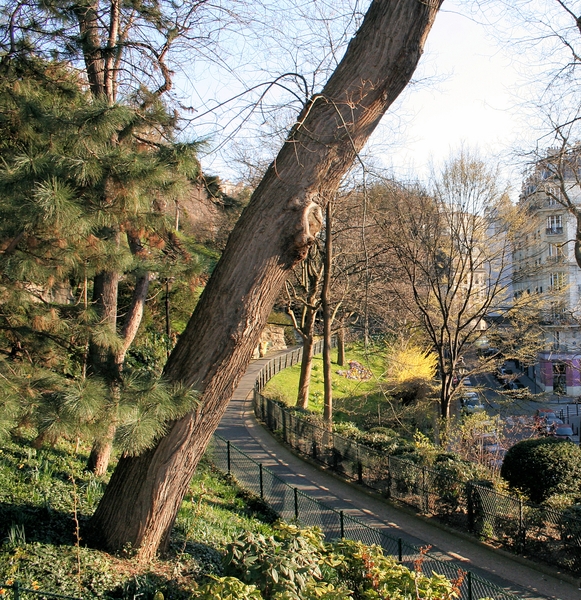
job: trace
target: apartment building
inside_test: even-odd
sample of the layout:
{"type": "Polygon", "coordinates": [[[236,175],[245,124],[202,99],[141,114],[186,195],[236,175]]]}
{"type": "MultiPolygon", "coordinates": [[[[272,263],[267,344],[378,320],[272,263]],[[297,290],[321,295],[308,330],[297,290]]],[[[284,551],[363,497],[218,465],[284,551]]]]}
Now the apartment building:
{"type": "MultiPolygon", "coordinates": [[[[538,364],[529,375],[533,376],[541,390],[571,396],[581,395],[581,270],[576,262],[574,254],[574,242],[576,231],[576,220],[567,209],[562,194],[562,187],[549,170],[539,164],[526,179],[522,191],[519,204],[530,217],[531,228],[513,250],[513,288],[516,299],[522,294],[536,294],[542,307],[542,323],[545,334],[545,343],[538,355],[538,364]]],[[[581,205],[581,187],[572,179],[564,183],[568,197],[581,205]]]]}

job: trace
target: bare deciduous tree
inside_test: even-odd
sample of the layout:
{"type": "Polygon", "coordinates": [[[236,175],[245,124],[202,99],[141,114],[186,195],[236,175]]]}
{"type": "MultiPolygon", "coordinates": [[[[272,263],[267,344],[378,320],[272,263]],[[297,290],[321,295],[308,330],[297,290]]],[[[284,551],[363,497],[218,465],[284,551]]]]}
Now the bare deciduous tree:
{"type": "Polygon", "coordinates": [[[441,418],[448,419],[458,371],[465,365],[463,355],[471,349],[471,345],[489,326],[489,317],[495,313],[506,316],[512,305],[512,288],[511,253],[515,237],[523,234],[522,224],[526,221],[511,204],[503,191],[497,187],[497,173],[486,166],[482,161],[463,151],[460,156],[446,164],[430,192],[417,188],[389,187],[380,206],[385,216],[381,217],[387,244],[398,260],[397,268],[385,279],[398,284],[390,286],[412,321],[419,324],[437,357],[440,381],[439,400],[441,418]]]}

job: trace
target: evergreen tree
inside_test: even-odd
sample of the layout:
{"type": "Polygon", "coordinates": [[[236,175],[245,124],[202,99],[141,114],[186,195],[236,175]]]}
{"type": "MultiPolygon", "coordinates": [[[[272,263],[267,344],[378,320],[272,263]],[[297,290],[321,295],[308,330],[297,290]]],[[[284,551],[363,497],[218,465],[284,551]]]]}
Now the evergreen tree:
{"type": "MultiPolygon", "coordinates": [[[[199,271],[200,266],[174,232],[159,205],[160,199],[171,200],[187,192],[200,171],[196,156],[197,144],[178,144],[166,138],[176,123],[160,103],[113,105],[88,93],[74,72],[60,63],[18,58],[2,62],[3,74],[0,91],[3,166],[0,170],[0,238],[3,248],[0,262],[3,302],[0,346],[10,360],[28,364],[29,376],[40,380],[29,397],[39,401],[35,411],[41,440],[51,431],[50,438],[55,439],[55,422],[75,421],[70,412],[71,380],[75,381],[78,397],[90,398],[94,411],[89,419],[95,426],[104,422],[115,425],[121,373],[127,351],[136,334],[153,274],[161,270],[199,271]],[[107,283],[122,276],[131,298],[123,325],[117,332],[117,299],[108,307],[107,283]],[[88,374],[107,383],[108,393],[89,393],[88,374]],[[50,378],[37,369],[52,369],[50,378]],[[52,417],[41,417],[43,405],[52,417]],[[98,410],[95,398],[103,399],[98,410]]],[[[108,452],[115,428],[109,428],[104,452],[108,452]]],[[[88,403],[72,402],[81,410],[88,403]]]]}

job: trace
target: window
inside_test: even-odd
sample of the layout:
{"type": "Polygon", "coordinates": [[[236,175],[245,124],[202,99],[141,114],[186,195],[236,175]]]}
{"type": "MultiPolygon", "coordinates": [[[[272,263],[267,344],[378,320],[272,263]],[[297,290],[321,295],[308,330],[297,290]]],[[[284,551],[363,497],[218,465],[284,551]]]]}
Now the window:
{"type": "Polygon", "coordinates": [[[566,281],[566,277],[565,273],[561,272],[550,273],[550,288],[557,290],[562,289],[565,285],[566,281]]]}
{"type": "Polygon", "coordinates": [[[562,193],[560,188],[556,185],[550,185],[545,188],[545,192],[547,196],[548,205],[553,206],[559,204],[561,204],[562,200],[562,193]]]}
{"type": "Polygon", "coordinates": [[[563,232],[562,221],[562,215],[551,215],[547,217],[547,224],[546,233],[549,235],[559,234],[563,232]]]}
{"type": "Polygon", "coordinates": [[[559,244],[550,243],[548,246],[548,259],[553,262],[559,262],[565,259],[565,250],[563,245],[559,244]]]}

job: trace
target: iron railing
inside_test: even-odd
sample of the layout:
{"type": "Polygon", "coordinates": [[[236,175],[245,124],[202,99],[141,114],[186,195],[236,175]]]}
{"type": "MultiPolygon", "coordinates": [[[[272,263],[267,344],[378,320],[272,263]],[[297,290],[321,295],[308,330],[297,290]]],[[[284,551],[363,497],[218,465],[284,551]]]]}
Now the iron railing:
{"type": "Polygon", "coordinates": [[[83,600],[80,598],[56,593],[24,586],[19,581],[14,581],[10,584],[6,583],[0,585],[0,590],[5,590],[1,593],[9,593],[11,592],[13,600],[31,600],[31,598],[39,597],[48,599],[69,600],[83,600]]]}
{"type": "Polygon", "coordinates": [[[461,571],[465,574],[460,589],[460,600],[475,600],[479,598],[488,598],[496,600],[515,600],[519,597],[512,594],[452,561],[440,559],[431,552],[422,552],[421,548],[364,523],[353,517],[326,505],[285,482],[271,471],[253,459],[222,437],[215,434],[208,450],[212,463],[220,470],[233,476],[241,486],[258,496],[279,514],[281,519],[294,521],[303,526],[315,526],[320,528],[327,540],[343,538],[360,541],[369,545],[375,544],[382,547],[386,554],[396,557],[399,562],[411,569],[418,568],[427,576],[437,573],[451,579],[456,579],[461,571]]]}
{"type": "Polygon", "coordinates": [[[524,502],[519,498],[500,493],[488,487],[485,482],[464,482],[457,479],[445,467],[429,468],[400,457],[387,455],[310,422],[260,393],[267,380],[284,368],[301,360],[296,350],[286,360],[284,356],[277,357],[265,366],[256,381],[254,396],[254,410],[257,417],[267,428],[276,433],[283,442],[298,452],[330,468],[347,479],[363,484],[389,498],[399,501],[456,529],[471,533],[480,539],[494,540],[512,552],[554,564],[573,573],[581,571],[581,518],[570,512],[524,502]]]}

